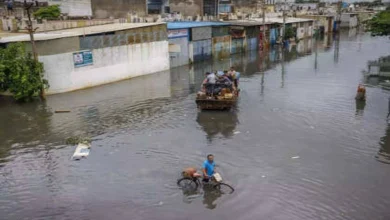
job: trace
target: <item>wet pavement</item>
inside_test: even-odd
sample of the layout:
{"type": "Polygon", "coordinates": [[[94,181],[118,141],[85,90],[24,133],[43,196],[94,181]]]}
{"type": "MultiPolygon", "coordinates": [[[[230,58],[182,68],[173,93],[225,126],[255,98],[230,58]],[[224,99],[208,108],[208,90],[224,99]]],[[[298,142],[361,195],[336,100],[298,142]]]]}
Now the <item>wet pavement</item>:
{"type": "Polygon", "coordinates": [[[386,122],[389,92],[373,85],[367,88],[367,101],[363,103],[354,100],[358,83],[365,82],[363,74],[368,62],[390,54],[390,41],[386,38],[374,38],[352,30],[342,33],[339,38],[302,41],[282,55],[280,48],[272,50],[265,56],[255,52],[234,56],[230,59],[196,64],[191,67],[181,67],[164,72],[90,89],[48,97],[45,103],[16,104],[3,96],[0,101],[0,219],[160,219],[224,219],[228,220],[277,219],[354,219],[390,219],[390,193],[387,189],[390,183],[390,140],[390,128],[386,122]],[[229,112],[201,112],[197,110],[194,99],[205,71],[224,69],[234,65],[241,73],[241,95],[237,108],[229,112]],[[200,166],[208,153],[214,153],[219,172],[227,182],[237,189],[232,195],[221,195],[205,189],[190,193],[181,191],[175,184],[181,169],[188,166],[200,166]],[[75,136],[92,137],[91,153],[86,160],[71,161],[75,147],[65,145],[66,138],[75,136]],[[71,110],[70,114],[55,114],[54,110],[71,110]]]}

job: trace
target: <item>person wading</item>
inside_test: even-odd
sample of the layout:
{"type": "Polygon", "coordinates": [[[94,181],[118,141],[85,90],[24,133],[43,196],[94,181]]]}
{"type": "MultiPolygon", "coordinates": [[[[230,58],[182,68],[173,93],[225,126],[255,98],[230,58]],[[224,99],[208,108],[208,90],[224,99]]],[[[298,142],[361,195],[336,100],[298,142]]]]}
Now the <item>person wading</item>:
{"type": "Polygon", "coordinates": [[[203,164],[203,170],[202,168],[203,174],[203,181],[205,182],[209,182],[210,179],[215,172],[215,167],[214,156],[211,154],[210,153],[207,157],[207,161],[206,159],[203,164]]]}

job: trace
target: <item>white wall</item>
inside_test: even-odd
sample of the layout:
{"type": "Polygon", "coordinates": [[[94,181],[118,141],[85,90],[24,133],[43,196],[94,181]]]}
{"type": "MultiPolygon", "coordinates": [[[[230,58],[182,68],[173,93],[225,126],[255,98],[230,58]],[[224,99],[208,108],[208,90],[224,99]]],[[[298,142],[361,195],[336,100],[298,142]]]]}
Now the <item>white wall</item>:
{"type": "Polygon", "coordinates": [[[358,22],[358,18],[357,15],[353,14],[354,15],[348,14],[342,14],[341,17],[341,22],[340,26],[342,27],[346,27],[350,28],[357,27],[358,22]]]}
{"type": "Polygon", "coordinates": [[[73,53],[67,53],[44,56],[39,56],[40,61],[44,63],[45,71],[45,78],[49,81],[50,87],[47,93],[52,94],[66,92],[95,86],[130,78],[157,72],[169,69],[169,62],[168,41],[154,42],[106,48],[92,50],[93,56],[93,65],[78,68],[74,67],[73,57],[73,53]]]}
{"type": "Polygon", "coordinates": [[[298,22],[300,23],[296,23],[297,31],[297,38],[299,39],[303,39],[305,36],[305,24],[302,22],[298,22]]]}

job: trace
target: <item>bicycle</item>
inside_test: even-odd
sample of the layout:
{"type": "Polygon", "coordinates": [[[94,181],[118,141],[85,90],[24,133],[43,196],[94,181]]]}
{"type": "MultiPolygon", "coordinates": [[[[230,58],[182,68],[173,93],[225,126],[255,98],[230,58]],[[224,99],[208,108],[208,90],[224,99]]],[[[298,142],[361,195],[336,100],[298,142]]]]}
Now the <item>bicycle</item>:
{"type": "MultiPolygon", "coordinates": [[[[219,191],[223,194],[231,194],[235,191],[233,187],[227,184],[222,182],[222,179],[218,173],[214,173],[211,177],[208,183],[206,184],[211,184],[213,188],[214,189],[219,191]]],[[[201,175],[197,174],[199,175],[194,175],[194,177],[184,177],[178,180],[177,183],[181,188],[186,189],[191,189],[195,190],[200,186],[204,185],[203,181],[200,180],[201,175]]]]}

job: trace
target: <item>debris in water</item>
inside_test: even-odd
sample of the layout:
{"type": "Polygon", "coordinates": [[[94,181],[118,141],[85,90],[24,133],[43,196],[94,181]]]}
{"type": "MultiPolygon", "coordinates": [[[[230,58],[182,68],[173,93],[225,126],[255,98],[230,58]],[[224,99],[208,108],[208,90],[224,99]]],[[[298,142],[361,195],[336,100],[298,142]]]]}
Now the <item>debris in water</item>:
{"type": "Polygon", "coordinates": [[[76,160],[80,160],[82,158],[87,158],[85,157],[89,156],[91,145],[88,143],[79,143],[75,150],[74,155],[73,153],[72,159],[76,160]]]}
{"type": "Polygon", "coordinates": [[[161,200],[158,205],[161,205],[159,206],[163,205],[163,203],[161,200]]]}
{"type": "Polygon", "coordinates": [[[66,139],[66,144],[69,145],[76,145],[80,143],[85,143],[87,144],[91,142],[90,138],[88,137],[84,137],[78,136],[80,137],[71,137],[66,139]]]}
{"type": "Polygon", "coordinates": [[[55,110],[55,113],[69,113],[72,111],[68,110],[55,110]]]}
{"type": "Polygon", "coordinates": [[[238,131],[235,131],[234,134],[240,134],[242,132],[238,131]]]}
{"type": "Polygon", "coordinates": [[[260,177],[264,178],[267,176],[263,175],[260,177]]]}
{"type": "Polygon", "coordinates": [[[315,129],[315,127],[314,126],[310,126],[311,129],[315,129]]]}
{"type": "Polygon", "coordinates": [[[299,159],[301,157],[297,156],[294,156],[290,158],[294,159],[299,159]]]}

